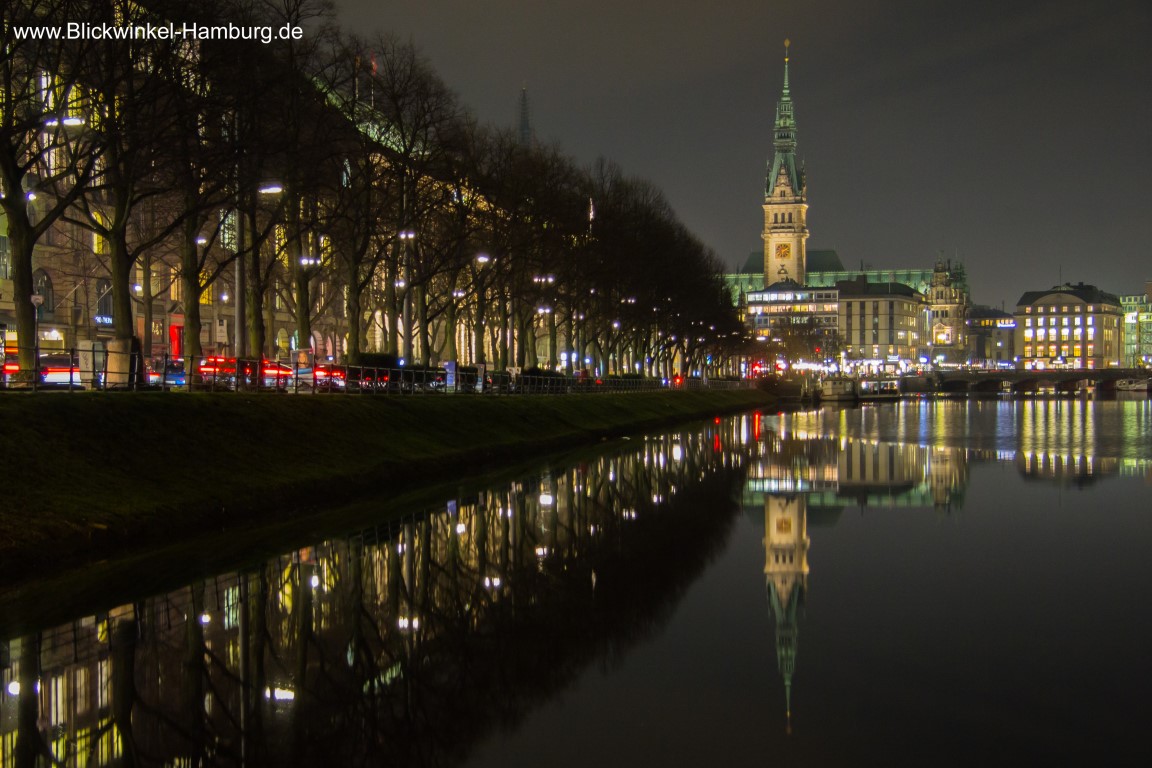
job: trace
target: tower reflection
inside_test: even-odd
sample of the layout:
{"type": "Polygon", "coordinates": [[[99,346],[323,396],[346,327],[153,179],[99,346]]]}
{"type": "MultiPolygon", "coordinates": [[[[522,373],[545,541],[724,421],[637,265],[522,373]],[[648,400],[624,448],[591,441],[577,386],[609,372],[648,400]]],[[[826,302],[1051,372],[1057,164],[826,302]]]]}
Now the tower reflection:
{"type": "Polygon", "coordinates": [[[832,526],[847,507],[870,508],[919,507],[947,514],[961,506],[968,477],[969,452],[958,448],[929,447],[844,436],[837,437],[803,428],[803,415],[797,415],[761,432],[765,450],[750,468],[743,498],[746,510],[762,510],[764,529],[764,570],[768,603],[774,626],[775,655],[784,690],[785,732],[792,734],[793,686],[798,654],[799,629],[807,598],[810,540],[808,531],[810,515],[818,526],[832,526]]]}

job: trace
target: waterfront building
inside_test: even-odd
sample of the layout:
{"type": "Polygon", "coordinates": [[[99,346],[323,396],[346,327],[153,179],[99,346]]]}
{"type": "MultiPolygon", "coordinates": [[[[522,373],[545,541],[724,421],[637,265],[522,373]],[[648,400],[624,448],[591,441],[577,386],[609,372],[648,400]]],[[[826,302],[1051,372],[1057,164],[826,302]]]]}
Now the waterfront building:
{"type": "Polygon", "coordinates": [[[760,341],[772,341],[782,346],[790,359],[820,360],[833,355],[838,336],[838,292],[836,288],[812,288],[786,278],[761,290],[747,293],[745,310],[749,324],[760,341]]]}
{"type": "Polygon", "coordinates": [[[970,359],[973,364],[989,367],[999,367],[1015,363],[1015,335],[1016,321],[1013,315],[1003,310],[977,304],[969,310],[967,325],[970,359]]]}
{"type": "Polygon", "coordinates": [[[922,357],[931,358],[931,346],[927,341],[927,297],[904,283],[871,283],[862,275],[853,280],[838,281],[836,285],[839,298],[838,321],[841,347],[840,354],[844,368],[893,372],[906,368],[908,364],[922,357]]]}
{"type": "Polygon", "coordinates": [[[930,344],[932,348],[932,357],[935,361],[958,364],[968,362],[967,320],[970,304],[966,279],[962,265],[954,267],[950,262],[938,261],[933,271],[928,295],[930,331],[930,344]]]}
{"type": "Polygon", "coordinates": [[[1152,282],[1148,282],[1143,294],[1123,295],[1119,297],[1124,313],[1124,350],[1122,358],[1124,367],[1145,367],[1152,366],[1152,282]]]}
{"type": "Polygon", "coordinates": [[[1119,297],[1082,282],[1075,284],[1066,283],[1046,290],[1025,292],[1018,300],[1015,315],[1015,348],[1021,351],[1017,367],[1024,369],[1069,368],[1095,369],[1120,365],[1124,347],[1123,309],[1119,297]]]}

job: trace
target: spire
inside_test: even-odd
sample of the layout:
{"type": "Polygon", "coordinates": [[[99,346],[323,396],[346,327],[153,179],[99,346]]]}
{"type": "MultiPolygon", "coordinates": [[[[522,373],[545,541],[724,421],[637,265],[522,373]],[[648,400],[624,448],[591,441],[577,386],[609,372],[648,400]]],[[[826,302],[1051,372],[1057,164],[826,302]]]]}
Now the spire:
{"type": "Polygon", "coordinates": [[[526,87],[522,87],[520,98],[519,137],[521,145],[526,147],[532,145],[532,131],[530,121],[528,99],[526,87]]]}
{"type": "Polygon", "coordinates": [[[790,100],[789,73],[789,54],[790,40],[786,38],[784,42],[785,50],[785,55],[784,60],[785,64],[784,71],[784,82],[782,96],[783,100],[790,100]]]}
{"type": "Polygon", "coordinates": [[[804,174],[798,169],[795,156],[796,144],[796,127],[790,91],[790,40],[785,39],[785,50],[783,86],[780,99],[777,103],[773,140],[774,154],[769,173],[766,180],[766,195],[772,197],[781,182],[787,182],[792,195],[803,196],[805,192],[804,174]]]}

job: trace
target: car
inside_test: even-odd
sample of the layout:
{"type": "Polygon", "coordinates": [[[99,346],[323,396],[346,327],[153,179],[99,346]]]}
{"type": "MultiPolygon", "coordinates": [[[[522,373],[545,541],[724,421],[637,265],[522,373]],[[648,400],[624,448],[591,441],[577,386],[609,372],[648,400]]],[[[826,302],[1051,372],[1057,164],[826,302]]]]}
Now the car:
{"type": "Polygon", "coordinates": [[[447,375],[445,369],[425,366],[408,366],[400,369],[400,374],[404,391],[416,393],[444,392],[447,375]]]}
{"type": "Polygon", "coordinates": [[[197,366],[196,371],[199,380],[197,383],[211,389],[220,388],[226,388],[230,389],[235,387],[236,373],[236,359],[217,356],[210,356],[200,360],[197,366]]]}
{"type": "Polygon", "coordinates": [[[184,360],[180,358],[168,358],[149,361],[147,368],[147,379],[149,386],[156,386],[165,389],[176,387],[185,387],[187,381],[184,360]]]}
{"type": "Polygon", "coordinates": [[[44,385],[59,387],[83,387],[78,359],[73,353],[66,351],[40,353],[39,368],[40,382],[44,385]]]}
{"type": "Polygon", "coordinates": [[[286,390],[295,375],[292,369],[286,365],[273,360],[263,359],[259,361],[252,359],[241,359],[238,366],[237,359],[218,356],[211,356],[202,359],[196,369],[203,385],[209,388],[237,389],[262,388],[286,390]]]}
{"type": "MultiPolygon", "coordinates": [[[[264,358],[260,363],[260,371],[259,386],[279,390],[286,390],[294,377],[293,369],[286,364],[264,358]]],[[[255,361],[244,361],[245,365],[243,369],[248,376],[249,382],[253,378],[252,373],[255,361]]]]}
{"type": "MultiPolygon", "coordinates": [[[[41,352],[37,363],[38,377],[37,386],[78,388],[83,386],[79,364],[75,356],[67,351],[41,352]]],[[[6,348],[3,365],[3,381],[6,386],[11,384],[32,385],[31,377],[20,377],[19,351],[14,348],[6,348]]]]}
{"type": "Polygon", "coordinates": [[[489,393],[500,394],[506,394],[513,391],[512,383],[513,379],[512,374],[508,371],[500,370],[486,372],[485,378],[484,391],[489,393]]]}
{"type": "Polygon", "coordinates": [[[343,392],[347,390],[348,374],[346,366],[329,363],[322,363],[308,369],[301,369],[298,373],[298,379],[303,387],[319,392],[343,392]]]}
{"type": "Polygon", "coordinates": [[[565,374],[549,369],[536,367],[524,369],[517,377],[514,384],[514,391],[518,393],[535,394],[560,394],[569,392],[569,383],[568,378],[565,374]]]}

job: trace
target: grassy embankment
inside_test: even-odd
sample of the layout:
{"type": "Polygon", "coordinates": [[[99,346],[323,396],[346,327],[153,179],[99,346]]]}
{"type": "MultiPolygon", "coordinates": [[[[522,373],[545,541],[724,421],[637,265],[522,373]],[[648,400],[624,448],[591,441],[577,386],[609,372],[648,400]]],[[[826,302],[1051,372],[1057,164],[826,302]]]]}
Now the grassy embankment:
{"type": "Polygon", "coordinates": [[[639,430],[769,404],[770,395],[746,389],[732,392],[674,392],[526,397],[366,397],[159,393],[53,393],[0,396],[0,449],[4,458],[4,482],[0,492],[0,561],[50,544],[46,551],[83,551],[89,542],[140,541],[275,516],[384,489],[398,489],[490,469],[500,462],[521,459],[639,430]]]}

